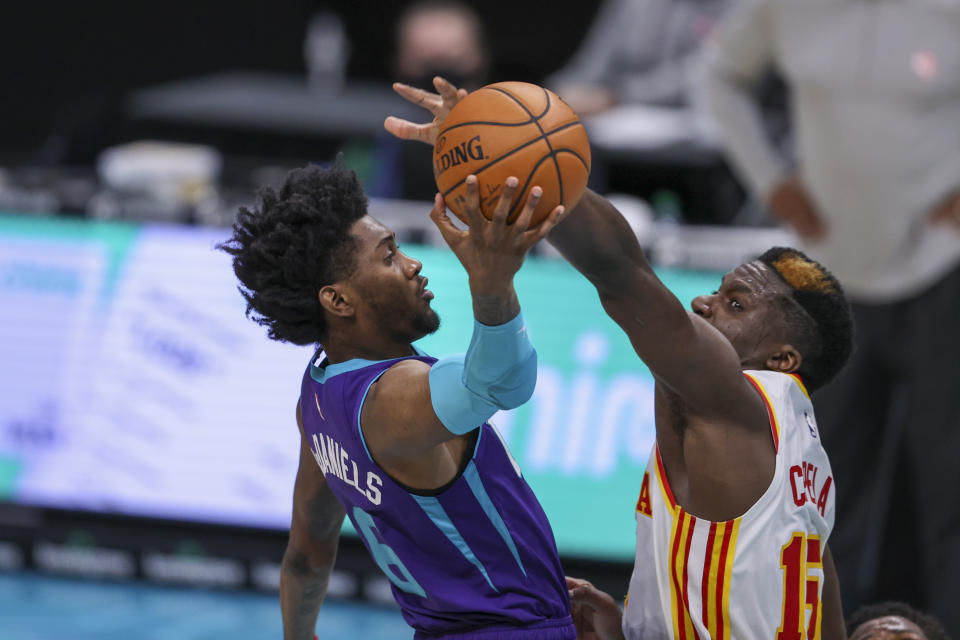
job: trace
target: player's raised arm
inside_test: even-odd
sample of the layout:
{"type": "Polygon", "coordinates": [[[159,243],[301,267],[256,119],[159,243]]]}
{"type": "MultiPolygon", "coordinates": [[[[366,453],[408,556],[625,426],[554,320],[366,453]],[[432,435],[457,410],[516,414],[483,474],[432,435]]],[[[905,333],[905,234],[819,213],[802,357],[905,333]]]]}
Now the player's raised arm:
{"type": "Polygon", "coordinates": [[[328,486],[323,473],[317,465],[303,432],[302,421],[298,402],[297,419],[301,435],[301,447],[299,465],[294,488],[293,514],[288,545],[282,560],[280,594],[284,635],[285,640],[309,640],[313,638],[319,609],[324,599],[336,556],[338,542],[345,511],[328,486]]]}
{"type": "Polygon", "coordinates": [[[610,202],[588,189],[578,204],[551,233],[548,239],[574,267],[596,287],[603,307],[626,333],[635,349],[656,378],[682,397],[691,409],[702,415],[724,415],[742,405],[744,398],[754,399],[755,393],[747,386],[737,354],[730,342],[711,326],[686,309],[654,273],[628,223],[610,202]]]}
{"type": "MultiPolygon", "coordinates": [[[[630,227],[613,205],[588,189],[578,204],[547,239],[559,249],[566,259],[596,286],[605,310],[626,332],[637,352],[656,377],[686,400],[691,408],[707,415],[724,415],[731,409],[742,407],[744,396],[753,400],[755,393],[747,386],[735,351],[719,333],[689,313],[653,273],[630,227]]],[[[399,138],[434,144],[443,119],[466,93],[439,77],[435,79],[436,94],[397,83],[393,88],[405,99],[426,109],[434,117],[431,122],[418,124],[390,116],[385,122],[385,129],[399,138]]]]}
{"type": "Polygon", "coordinates": [[[529,249],[553,229],[563,212],[560,206],[538,227],[528,230],[527,226],[542,193],[538,187],[533,189],[516,221],[508,225],[507,218],[518,181],[514,178],[508,179],[491,221],[481,215],[476,177],[467,178],[466,215],[470,225],[465,231],[457,228],[448,217],[442,198],[437,195],[431,217],[468,274],[475,320],[473,336],[466,354],[441,359],[431,367],[422,361],[404,360],[393,366],[372,386],[362,412],[363,431],[375,457],[385,458],[414,456],[442,442],[475,429],[499,410],[515,408],[528,400],[534,389],[536,378],[536,353],[527,335],[513,281],[529,249]],[[408,425],[399,431],[396,424],[408,425]]]}

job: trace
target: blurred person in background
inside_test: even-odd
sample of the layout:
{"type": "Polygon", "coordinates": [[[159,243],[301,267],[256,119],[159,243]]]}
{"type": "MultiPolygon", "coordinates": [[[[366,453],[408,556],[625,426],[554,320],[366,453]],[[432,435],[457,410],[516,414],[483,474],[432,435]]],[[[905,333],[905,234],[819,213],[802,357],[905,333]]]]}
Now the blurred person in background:
{"type": "Polygon", "coordinates": [[[881,604],[864,606],[852,615],[847,624],[847,630],[850,640],[949,640],[949,636],[936,618],[924,614],[907,604],[900,602],[886,602],[881,604]]]}
{"type": "Polygon", "coordinates": [[[621,103],[638,103],[663,106],[683,106],[687,104],[690,69],[702,43],[722,14],[731,0],[606,0],[576,53],[566,65],[544,81],[582,116],[597,114],[621,103]]]}
{"type": "Polygon", "coordinates": [[[280,190],[263,189],[259,207],[240,209],[231,239],[217,247],[231,254],[249,317],[267,328],[270,339],[302,345],[319,345],[303,374],[296,412],[301,441],[289,541],[282,563],[280,590],[284,635],[288,640],[312,638],[334,564],[343,520],[346,515],[392,586],[393,595],[416,638],[500,638],[504,640],[574,640],[575,631],[555,540],[547,518],[498,432],[487,422],[497,410],[518,407],[532,396],[537,376],[537,357],[526,331],[513,281],[529,249],[555,226],[563,209],[559,207],[536,229],[526,230],[542,191],[534,187],[514,225],[505,223],[519,181],[509,178],[490,222],[481,216],[476,176],[467,177],[466,209],[470,231],[455,228],[438,193],[430,216],[467,273],[473,301],[474,333],[467,354],[434,359],[412,344],[440,326],[420,263],[401,252],[391,231],[367,213],[367,202],[356,175],[339,164],[327,169],[312,166],[292,172],[280,190]]]}
{"type": "MultiPolygon", "coordinates": [[[[469,6],[455,0],[425,0],[410,5],[399,17],[395,31],[396,45],[393,64],[395,76],[400,82],[423,89],[433,89],[433,77],[441,76],[457,86],[471,91],[485,84],[490,62],[490,51],[483,23],[478,15],[469,6]]],[[[432,150],[416,145],[402,145],[395,137],[384,134],[378,138],[374,156],[375,172],[370,189],[371,196],[412,200],[431,200],[436,190],[432,173],[422,169],[430,166],[432,150]]],[[[412,108],[407,114],[398,114],[413,118],[416,113],[412,108]]]]}
{"type": "Polygon", "coordinates": [[[394,62],[395,77],[401,82],[424,89],[433,89],[433,78],[439,75],[459,87],[470,91],[480,87],[484,82],[490,62],[490,55],[483,24],[478,15],[467,5],[455,0],[425,0],[411,4],[399,18],[396,27],[396,48],[394,62]]]}
{"type": "Polygon", "coordinates": [[[960,154],[960,3],[929,0],[851,0],[847,2],[797,0],[741,0],[726,16],[705,46],[699,97],[705,118],[757,199],[767,204],[773,216],[796,232],[811,255],[828,264],[850,295],[857,329],[856,350],[848,368],[815,398],[816,411],[836,474],[838,490],[838,525],[831,541],[848,611],[868,601],[892,597],[911,601],[941,618],[954,634],[960,633],[960,396],[955,366],[960,357],[960,154]],[[771,67],[780,71],[788,87],[797,149],[793,163],[764,136],[754,90],[760,78],[771,67]]]}

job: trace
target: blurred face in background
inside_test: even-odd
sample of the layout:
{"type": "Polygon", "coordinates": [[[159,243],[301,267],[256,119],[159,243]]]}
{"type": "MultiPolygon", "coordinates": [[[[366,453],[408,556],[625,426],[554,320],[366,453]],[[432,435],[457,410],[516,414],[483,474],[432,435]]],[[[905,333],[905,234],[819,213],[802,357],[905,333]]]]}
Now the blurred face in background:
{"type": "Polygon", "coordinates": [[[885,616],[865,622],[855,629],[849,640],[927,640],[927,637],[917,625],[900,616],[885,616]]]}
{"type": "Polygon", "coordinates": [[[487,54],[480,23],[466,8],[432,6],[414,10],[403,18],[398,28],[396,68],[399,79],[408,84],[433,91],[432,78],[437,75],[443,76],[458,86],[470,90],[481,86],[486,72],[487,54]]]}

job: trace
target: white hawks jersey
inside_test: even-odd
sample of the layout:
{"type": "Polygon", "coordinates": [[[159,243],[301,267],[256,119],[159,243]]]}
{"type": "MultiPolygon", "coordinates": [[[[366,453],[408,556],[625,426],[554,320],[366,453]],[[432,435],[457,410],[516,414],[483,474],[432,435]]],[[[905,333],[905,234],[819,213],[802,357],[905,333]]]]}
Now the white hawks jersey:
{"type": "Polygon", "coordinates": [[[648,462],[636,508],[637,538],[635,565],[622,621],[627,640],[671,638],[683,640],[725,639],[820,640],[822,579],[823,575],[822,552],[834,522],[835,490],[829,461],[820,441],[810,399],[798,377],[771,371],[748,371],[744,373],[760,392],[767,406],[776,454],[775,477],[766,491],[742,516],[725,522],[711,522],[688,514],[674,499],[656,444],[648,462]]]}

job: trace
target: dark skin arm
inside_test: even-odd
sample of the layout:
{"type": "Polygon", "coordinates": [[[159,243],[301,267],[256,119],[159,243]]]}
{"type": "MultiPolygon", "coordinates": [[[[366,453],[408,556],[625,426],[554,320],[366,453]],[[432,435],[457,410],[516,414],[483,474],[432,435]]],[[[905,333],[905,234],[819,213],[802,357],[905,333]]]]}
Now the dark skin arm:
{"type": "MultiPolygon", "coordinates": [[[[770,434],[769,418],[761,397],[741,372],[745,367],[729,339],[703,318],[687,310],[656,276],[627,222],[611,203],[588,189],[579,203],[548,238],[561,254],[596,287],[603,308],[626,334],[639,357],[650,369],[656,381],[656,418],[658,446],[675,495],[688,511],[706,519],[724,520],[741,515],[766,491],[774,472],[775,452],[770,434]]],[[[749,368],[766,368],[761,362],[749,368]]]]}
{"type": "MultiPolygon", "coordinates": [[[[550,234],[547,239],[596,287],[605,311],[619,324],[657,380],[657,435],[667,472],[680,499],[698,496],[695,502],[686,501],[684,506],[702,517],[723,520],[740,515],[767,487],[773,472],[774,453],[766,411],[761,398],[743,376],[740,359],[730,342],[714,327],[685,308],[654,274],[629,226],[618,211],[602,197],[588,190],[578,204],[550,234]],[[677,413],[687,416],[684,438],[662,425],[669,424],[677,413]],[[696,478],[688,477],[687,468],[696,469],[696,478]],[[679,397],[680,403],[663,400],[679,397]]],[[[434,117],[430,123],[419,124],[389,116],[384,127],[398,138],[434,144],[445,116],[466,93],[440,78],[435,78],[436,94],[397,83],[393,88],[406,99],[428,110],[434,117]]]]}
{"type": "Polygon", "coordinates": [[[330,489],[312,454],[304,433],[298,404],[297,419],[301,437],[301,452],[294,490],[293,514],[288,545],[282,561],[280,591],[284,636],[285,640],[313,640],[319,609],[324,599],[336,556],[341,527],[345,516],[343,508],[330,489]]]}
{"type": "MultiPolygon", "coordinates": [[[[547,237],[572,265],[587,277],[596,288],[606,311],[626,332],[638,353],[658,379],[680,395],[691,408],[707,415],[742,417],[743,402],[758,408],[760,400],[744,380],[736,352],[721,334],[686,310],[654,274],[629,226],[613,205],[588,189],[580,202],[547,237]],[[708,378],[712,384],[702,384],[708,378]]],[[[398,83],[393,88],[404,98],[428,110],[434,117],[430,123],[417,124],[391,116],[385,122],[385,128],[398,138],[434,144],[442,121],[452,108],[466,93],[441,78],[435,78],[436,94],[398,83]]],[[[748,410],[749,417],[758,417],[765,424],[764,414],[748,410]]]]}
{"type": "Polygon", "coordinates": [[[579,203],[548,238],[567,260],[595,286],[605,311],[625,331],[638,355],[649,367],[658,381],[680,396],[689,409],[703,416],[726,418],[733,421],[759,418],[762,427],[767,423],[765,413],[743,409],[744,402],[751,408],[755,407],[756,394],[744,379],[739,358],[727,339],[710,325],[686,309],[656,276],[627,222],[611,203],[588,189],[579,203]]]}
{"type": "Polygon", "coordinates": [[[822,618],[821,637],[825,640],[847,640],[846,625],[843,616],[839,582],[835,566],[829,546],[825,546],[823,559],[824,577],[824,582],[822,590],[822,618]]]}

